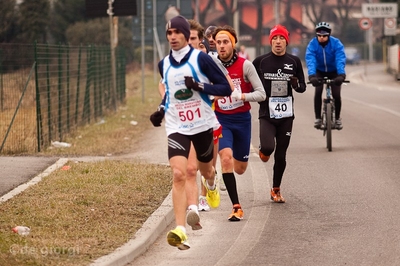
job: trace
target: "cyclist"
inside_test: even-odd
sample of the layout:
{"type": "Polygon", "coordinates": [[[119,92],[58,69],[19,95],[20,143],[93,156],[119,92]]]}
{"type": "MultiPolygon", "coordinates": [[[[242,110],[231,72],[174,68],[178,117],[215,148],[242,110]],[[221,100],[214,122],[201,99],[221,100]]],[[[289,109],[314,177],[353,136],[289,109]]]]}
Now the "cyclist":
{"type": "Polygon", "coordinates": [[[315,120],[314,127],[320,129],[322,124],[321,115],[322,100],[323,84],[318,81],[322,78],[326,77],[334,81],[331,85],[332,95],[335,101],[335,115],[336,119],[335,128],[339,130],[343,129],[342,121],[340,116],[341,108],[341,85],[346,77],[345,69],[346,61],[346,56],[344,50],[344,46],[340,40],[330,35],[332,30],[330,24],[326,22],[320,22],[315,26],[316,36],[308,44],[306,51],[305,59],[308,71],[309,80],[315,88],[314,103],[315,120]]]}

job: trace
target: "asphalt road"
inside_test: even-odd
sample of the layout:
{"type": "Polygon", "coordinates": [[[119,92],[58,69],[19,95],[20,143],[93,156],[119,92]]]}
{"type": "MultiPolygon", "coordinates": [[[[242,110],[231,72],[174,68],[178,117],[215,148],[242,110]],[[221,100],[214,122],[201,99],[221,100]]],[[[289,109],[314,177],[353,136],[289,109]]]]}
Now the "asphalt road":
{"type": "Polygon", "coordinates": [[[28,181],[43,171],[58,160],[58,158],[38,157],[32,157],[22,156],[14,157],[0,156],[0,196],[2,196],[20,185],[28,181]]]}
{"type": "Polygon", "coordinates": [[[313,87],[309,86],[307,92],[295,95],[295,119],[291,143],[287,156],[287,166],[281,187],[283,195],[288,201],[284,204],[274,204],[269,199],[269,188],[271,188],[273,160],[263,164],[257,156],[258,136],[257,104],[253,106],[252,154],[247,172],[237,178],[239,195],[244,212],[244,221],[230,222],[226,219],[232,210],[227,192],[221,192],[221,207],[201,215],[203,229],[198,231],[187,230],[191,249],[183,252],[166,244],[166,232],[174,226],[174,222],[161,234],[149,250],[128,265],[308,265],[400,265],[400,135],[400,85],[382,71],[382,65],[365,66],[347,66],[348,78],[352,83],[342,89],[342,110],[343,130],[333,132],[333,151],[328,153],[322,132],[313,128],[313,87]]]}

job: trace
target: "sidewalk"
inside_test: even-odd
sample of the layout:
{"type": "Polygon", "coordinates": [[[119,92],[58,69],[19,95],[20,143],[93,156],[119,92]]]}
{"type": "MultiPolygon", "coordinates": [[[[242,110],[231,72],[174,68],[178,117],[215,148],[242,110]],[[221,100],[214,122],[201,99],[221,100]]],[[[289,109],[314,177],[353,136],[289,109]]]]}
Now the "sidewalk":
{"type": "Polygon", "coordinates": [[[376,86],[384,88],[387,87],[400,87],[400,80],[397,80],[395,76],[387,72],[383,63],[365,63],[362,70],[359,70],[352,72],[348,75],[348,79],[355,83],[360,84],[364,84],[370,86],[376,86]]]}

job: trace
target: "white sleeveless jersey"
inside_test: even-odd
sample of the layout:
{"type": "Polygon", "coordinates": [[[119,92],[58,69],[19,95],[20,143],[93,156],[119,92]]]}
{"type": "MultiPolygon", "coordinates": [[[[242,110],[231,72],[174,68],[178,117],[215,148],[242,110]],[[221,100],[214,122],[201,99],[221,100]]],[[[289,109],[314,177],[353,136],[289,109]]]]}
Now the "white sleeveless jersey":
{"type": "Polygon", "coordinates": [[[186,135],[193,135],[207,130],[215,126],[215,114],[211,106],[211,102],[208,95],[186,88],[185,83],[185,76],[192,76],[197,82],[210,83],[209,79],[205,76],[199,68],[198,61],[198,56],[201,51],[193,49],[188,61],[178,66],[174,66],[170,64],[169,55],[164,58],[163,63],[163,82],[165,85],[166,91],[165,114],[165,125],[167,136],[173,133],[180,133],[186,135]]]}

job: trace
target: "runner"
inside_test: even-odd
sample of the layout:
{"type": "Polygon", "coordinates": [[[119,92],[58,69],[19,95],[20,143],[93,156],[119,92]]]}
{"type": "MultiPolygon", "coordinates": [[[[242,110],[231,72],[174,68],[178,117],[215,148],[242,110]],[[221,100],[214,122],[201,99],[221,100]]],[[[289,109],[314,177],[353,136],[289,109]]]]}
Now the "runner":
{"type": "Polygon", "coordinates": [[[165,114],[165,126],[168,138],[168,156],[173,176],[172,197],[176,224],[176,228],[168,232],[167,239],[169,244],[183,250],[190,248],[187,238],[185,225],[186,221],[187,199],[185,187],[187,175],[187,167],[190,148],[193,143],[198,163],[198,169],[206,181],[208,201],[215,207],[219,206],[220,196],[215,181],[215,170],[212,164],[213,154],[213,126],[215,118],[208,95],[226,96],[231,94],[230,86],[223,73],[209,56],[189,46],[190,28],[188,21],[183,16],[176,16],[169,21],[166,26],[166,36],[171,48],[170,53],[158,64],[161,77],[166,89],[165,97],[165,105],[151,115],[150,119],[155,126],[160,126],[163,117],[165,114]]]}
{"type": "Polygon", "coordinates": [[[232,212],[228,218],[231,221],[240,221],[243,217],[243,211],[239,201],[234,171],[240,175],[245,172],[248,164],[250,149],[251,125],[250,102],[257,102],[265,100],[266,95],[263,89],[261,81],[257,74],[256,70],[250,61],[238,56],[235,46],[237,42],[236,31],[229,25],[219,28],[217,28],[213,36],[215,40],[218,54],[218,57],[226,68],[234,84],[235,88],[230,97],[216,98],[216,106],[215,111],[218,119],[222,126],[222,138],[220,139],[219,150],[223,179],[233,206],[232,212]]]}
{"type": "Polygon", "coordinates": [[[253,63],[264,86],[267,95],[267,99],[260,103],[259,112],[260,145],[259,156],[263,162],[267,162],[275,149],[274,157],[275,161],[273,169],[273,184],[270,194],[273,201],[279,203],[284,203],[285,201],[280,192],[281,181],[286,167],[286,154],[292,133],[292,127],[294,118],[293,97],[293,90],[299,93],[305,92],[306,88],[302,64],[299,58],[286,52],[287,46],[289,43],[289,33],[285,27],[281,25],[277,25],[271,29],[269,39],[271,46],[271,52],[260,56],[255,59],[253,63]]]}

